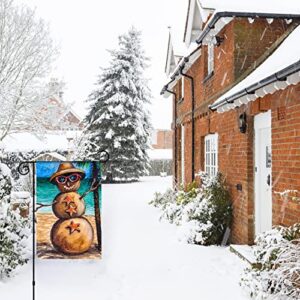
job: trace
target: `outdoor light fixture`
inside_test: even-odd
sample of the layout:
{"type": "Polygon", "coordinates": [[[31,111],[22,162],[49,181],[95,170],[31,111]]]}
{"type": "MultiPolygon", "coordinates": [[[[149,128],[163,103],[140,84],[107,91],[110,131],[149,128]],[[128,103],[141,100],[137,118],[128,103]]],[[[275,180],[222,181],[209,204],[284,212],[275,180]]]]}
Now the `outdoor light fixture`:
{"type": "Polygon", "coordinates": [[[239,117],[239,129],[241,133],[246,133],[247,125],[247,120],[246,113],[242,113],[239,117]]]}
{"type": "Polygon", "coordinates": [[[215,43],[218,48],[224,40],[224,37],[216,36],[215,37],[215,43]]]}

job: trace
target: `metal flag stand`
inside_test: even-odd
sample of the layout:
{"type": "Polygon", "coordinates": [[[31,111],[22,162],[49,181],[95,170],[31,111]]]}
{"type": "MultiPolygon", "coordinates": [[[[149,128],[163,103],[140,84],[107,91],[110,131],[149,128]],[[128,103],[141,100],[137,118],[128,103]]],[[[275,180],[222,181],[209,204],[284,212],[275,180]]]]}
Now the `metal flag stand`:
{"type": "MultiPolygon", "coordinates": [[[[36,220],[35,216],[36,208],[36,168],[35,161],[29,161],[27,162],[21,162],[17,169],[19,174],[24,176],[30,174],[30,164],[32,171],[32,183],[33,187],[32,192],[33,192],[32,215],[32,268],[32,299],[35,300],[36,298],[36,236],[36,220]]],[[[102,193],[102,186],[101,181],[103,181],[99,177],[100,170],[98,169],[97,162],[106,163],[109,159],[109,153],[103,149],[100,153],[100,157],[99,161],[91,161],[93,168],[93,177],[96,182],[94,180],[92,184],[98,187],[93,190],[94,196],[94,202],[95,214],[96,226],[98,245],[98,250],[101,251],[101,240],[102,236],[101,231],[101,221],[100,217],[99,196],[99,188],[102,193]]],[[[75,161],[78,162],[84,162],[82,161],[75,161]]]]}

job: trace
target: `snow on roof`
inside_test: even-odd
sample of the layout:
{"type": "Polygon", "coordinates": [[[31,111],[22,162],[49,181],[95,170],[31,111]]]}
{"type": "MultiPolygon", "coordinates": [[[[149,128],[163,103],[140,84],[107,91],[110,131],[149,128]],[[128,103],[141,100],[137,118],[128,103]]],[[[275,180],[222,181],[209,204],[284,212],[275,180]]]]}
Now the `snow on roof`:
{"type": "Polygon", "coordinates": [[[148,154],[151,160],[168,159],[172,160],[172,149],[150,149],[149,151],[148,149],[148,154]]]}
{"type": "Polygon", "coordinates": [[[41,138],[31,133],[27,132],[22,132],[20,133],[15,133],[7,136],[3,141],[4,146],[6,151],[14,152],[15,151],[28,151],[32,150],[37,151],[50,150],[48,151],[55,150],[68,150],[69,144],[66,136],[64,133],[48,134],[43,135],[41,138]]]}
{"type": "Polygon", "coordinates": [[[260,13],[283,14],[300,14],[300,9],[299,0],[290,0],[286,1],[278,0],[253,0],[249,1],[231,0],[198,0],[202,8],[209,9],[213,9],[220,12],[225,12],[223,11],[232,12],[237,12],[260,13]]]}
{"type": "Polygon", "coordinates": [[[173,49],[175,57],[176,56],[183,56],[187,54],[187,48],[182,40],[182,32],[177,29],[177,32],[173,27],[171,28],[170,29],[171,42],[173,49]]]}
{"type": "Polygon", "coordinates": [[[300,26],[298,26],[282,43],[274,52],[271,56],[270,56],[258,67],[248,76],[219,98],[213,103],[212,108],[223,102],[225,98],[228,98],[232,96],[269,76],[274,74],[279,71],[299,61],[300,57],[300,26]]]}

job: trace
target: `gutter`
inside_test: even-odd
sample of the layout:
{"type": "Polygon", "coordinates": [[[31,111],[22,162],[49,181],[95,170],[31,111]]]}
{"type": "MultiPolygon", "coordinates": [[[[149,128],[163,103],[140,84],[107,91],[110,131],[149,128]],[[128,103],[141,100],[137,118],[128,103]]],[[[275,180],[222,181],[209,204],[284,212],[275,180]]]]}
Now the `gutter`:
{"type": "MultiPolygon", "coordinates": [[[[191,176],[193,182],[195,178],[194,172],[195,166],[195,125],[194,112],[195,104],[194,85],[194,78],[191,76],[185,73],[183,73],[183,68],[185,67],[182,67],[179,71],[180,75],[181,75],[189,79],[191,83],[191,88],[192,106],[192,148],[191,146],[192,154],[192,172],[191,176]]],[[[188,62],[188,58],[185,58],[184,61],[187,62],[188,62]]]]}
{"type": "Polygon", "coordinates": [[[177,185],[177,126],[176,122],[177,118],[177,93],[167,89],[166,87],[165,91],[173,95],[174,97],[174,165],[175,181],[175,185],[177,185]]]}
{"type": "Polygon", "coordinates": [[[232,103],[237,99],[250,94],[254,94],[256,90],[257,90],[277,81],[285,81],[289,75],[290,75],[299,71],[300,71],[300,60],[297,61],[297,62],[265,78],[254,84],[253,84],[246,88],[230,96],[225,98],[221,101],[219,103],[213,104],[209,106],[209,109],[213,111],[217,110],[218,108],[226,103],[232,103]]]}
{"type": "Polygon", "coordinates": [[[191,52],[188,56],[182,58],[181,60],[174,71],[172,77],[171,75],[171,80],[164,86],[160,93],[161,96],[162,94],[163,96],[164,92],[168,91],[168,88],[171,83],[175,80],[178,75],[180,75],[180,71],[181,69],[183,70],[186,64],[189,60],[190,57],[194,54],[200,49],[201,49],[201,45],[198,46],[200,47],[198,47],[191,52]]]}
{"type": "Polygon", "coordinates": [[[217,12],[212,18],[198,38],[197,37],[196,41],[199,45],[206,36],[211,29],[214,29],[214,27],[216,23],[220,18],[225,17],[238,17],[257,18],[261,18],[282,19],[300,19],[300,15],[298,14],[284,14],[264,13],[260,13],[240,12],[232,12],[228,11],[230,12],[217,12]]]}

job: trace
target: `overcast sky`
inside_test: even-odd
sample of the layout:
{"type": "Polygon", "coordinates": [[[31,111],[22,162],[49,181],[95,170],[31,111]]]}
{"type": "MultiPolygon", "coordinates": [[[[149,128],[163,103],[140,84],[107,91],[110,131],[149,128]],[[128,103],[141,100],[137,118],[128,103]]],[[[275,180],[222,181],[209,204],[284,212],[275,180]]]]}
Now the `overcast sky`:
{"type": "Polygon", "coordinates": [[[86,113],[84,101],[92,90],[101,66],[105,67],[110,59],[106,49],[116,48],[118,36],[129,29],[132,25],[141,30],[143,34],[143,42],[146,53],[151,59],[151,66],[147,72],[147,76],[150,80],[150,86],[153,95],[152,116],[154,128],[170,128],[171,118],[171,99],[164,99],[158,94],[166,81],[164,73],[164,67],[167,48],[168,28],[170,24],[174,30],[179,28],[181,39],[185,22],[186,10],[188,0],[118,0],[112,1],[98,0],[15,0],[19,2],[24,2],[37,9],[37,14],[48,21],[54,38],[60,44],[61,54],[56,64],[56,68],[52,75],[64,80],[67,84],[64,97],[67,102],[74,102],[74,108],[77,113],[82,116],[86,113]]]}

